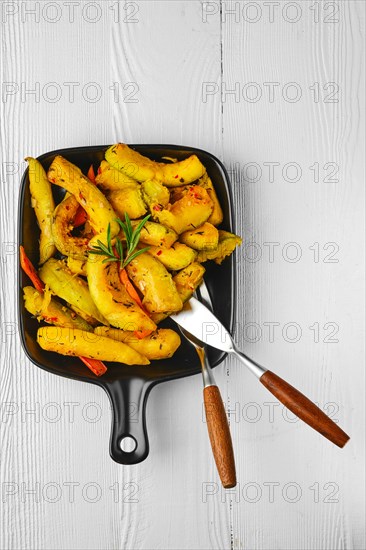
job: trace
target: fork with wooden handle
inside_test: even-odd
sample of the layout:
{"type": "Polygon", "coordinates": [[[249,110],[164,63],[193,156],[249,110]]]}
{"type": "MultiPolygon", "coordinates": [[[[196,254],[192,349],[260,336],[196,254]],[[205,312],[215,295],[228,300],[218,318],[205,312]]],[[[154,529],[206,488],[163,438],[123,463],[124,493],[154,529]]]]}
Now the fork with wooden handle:
{"type": "Polygon", "coordinates": [[[231,488],[236,486],[236,473],[232,442],[229,426],[226,413],[219,388],[216,384],[204,347],[195,337],[186,330],[179,326],[181,334],[195,347],[201,363],[204,387],[203,394],[207,426],[212,450],[216,465],[222,484],[224,488],[231,488]]]}
{"type": "Polygon", "coordinates": [[[336,445],[342,449],[350,437],[322,411],[312,402],[298,390],[272,372],[264,368],[241,352],[237,347],[230,334],[212,312],[202,303],[195,298],[191,298],[179,313],[171,315],[172,319],[176,321],[179,326],[189,331],[199,341],[201,346],[206,344],[236,356],[259,380],[281,402],[298,417],[336,445]]]}

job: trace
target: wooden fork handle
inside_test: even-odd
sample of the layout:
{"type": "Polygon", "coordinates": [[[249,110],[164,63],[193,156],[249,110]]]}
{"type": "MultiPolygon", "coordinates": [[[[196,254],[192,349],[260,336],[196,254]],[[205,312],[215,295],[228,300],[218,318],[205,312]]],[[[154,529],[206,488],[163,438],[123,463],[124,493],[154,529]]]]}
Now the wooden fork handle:
{"type": "Polygon", "coordinates": [[[224,488],[231,488],[236,486],[236,474],[235,465],[231,435],[225,409],[223,403],[219,389],[216,385],[205,386],[203,391],[207,425],[209,436],[214,457],[219,475],[224,488]]]}
{"type": "Polygon", "coordinates": [[[300,392],[278,376],[272,372],[267,370],[260,378],[261,383],[274,395],[290,410],[303,421],[339,447],[344,447],[350,437],[322,411],[312,402],[300,392]]]}

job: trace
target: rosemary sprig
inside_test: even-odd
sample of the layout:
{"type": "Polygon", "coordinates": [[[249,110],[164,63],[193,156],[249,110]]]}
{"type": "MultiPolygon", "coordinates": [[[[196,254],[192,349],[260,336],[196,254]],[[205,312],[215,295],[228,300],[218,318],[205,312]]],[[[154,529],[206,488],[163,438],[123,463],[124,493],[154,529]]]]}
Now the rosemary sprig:
{"type": "Polygon", "coordinates": [[[117,217],[116,221],[120,226],[126,238],[126,255],[124,255],[123,244],[119,237],[115,237],[115,246],[112,245],[111,231],[110,224],[108,224],[107,233],[107,246],[99,240],[97,240],[98,245],[89,250],[89,254],[93,254],[106,256],[102,263],[118,261],[120,262],[120,268],[123,269],[134,259],[141,254],[149,249],[148,247],[138,250],[136,248],[140,238],[141,231],[150,215],[148,215],[140,221],[136,228],[133,229],[130,218],[126,212],[125,215],[125,223],[117,217]]]}

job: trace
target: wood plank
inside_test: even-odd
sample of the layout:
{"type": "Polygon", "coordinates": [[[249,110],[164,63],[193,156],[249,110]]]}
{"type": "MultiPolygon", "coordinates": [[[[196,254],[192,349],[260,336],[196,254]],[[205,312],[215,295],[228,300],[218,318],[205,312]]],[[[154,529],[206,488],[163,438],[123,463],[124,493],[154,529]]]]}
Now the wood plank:
{"type": "MultiPolygon", "coordinates": [[[[201,410],[202,384],[199,377],[152,391],[148,424],[151,442],[151,455],[145,463],[129,468],[112,463],[108,453],[110,414],[108,399],[98,389],[51,376],[32,366],[21,351],[17,338],[11,337],[7,354],[2,355],[2,397],[19,408],[2,429],[2,442],[7,451],[2,468],[2,480],[13,483],[17,494],[8,496],[5,519],[10,528],[1,532],[1,546],[17,548],[128,548],[173,547],[182,544],[193,549],[200,538],[203,546],[211,544],[207,508],[201,506],[201,480],[208,462],[214,471],[201,410]],[[25,487],[41,490],[40,504],[33,503],[33,495],[23,494],[25,487]],[[21,402],[28,408],[36,408],[37,420],[31,415],[21,415],[21,402]],[[85,415],[96,410],[102,415],[98,422],[89,422],[85,415]],[[53,423],[42,417],[60,411],[60,419],[53,423]],[[196,455],[197,441],[201,463],[198,470],[196,455]],[[74,411],[75,419],[70,422],[69,411],[74,411]],[[177,498],[182,499],[179,507],[173,505],[177,498]],[[100,491],[100,500],[91,503],[100,491]]],[[[124,21],[125,11],[116,23],[112,2],[100,3],[102,20],[93,24],[75,7],[75,23],[69,24],[63,10],[60,22],[49,24],[41,14],[40,22],[21,22],[21,15],[9,17],[4,29],[8,39],[4,44],[2,73],[4,82],[17,83],[20,89],[3,104],[3,155],[7,162],[16,161],[19,171],[7,181],[16,188],[23,168],[22,158],[27,154],[37,155],[59,147],[113,142],[118,139],[133,142],[180,143],[219,151],[221,144],[221,112],[218,101],[203,113],[195,99],[201,88],[201,79],[216,79],[220,72],[220,33],[219,16],[205,26],[201,20],[201,3],[138,3],[137,23],[124,21]],[[22,103],[21,86],[41,91],[38,99],[28,93],[22,103]],[[43,95],[61,89],[61,98],[54,103],[44,99],[43,95]],[[101,99],[93,104],[91,93],[100,90],[101,99]],[[137,103],[131,102],[134,85],[138,86],[137,103]],[[68,93],[73,88],[76,97],[71,102],[68,93]]],[[[16,259],[12,256],[2,265],[4,319],[16,320],[14,303],[4,298],[10,294],[16,259]]],[[[16,219],[16,198],[7,193],[2,196],[2,214],[9,213],[16,219]]],[[[2,215],[3,240],[15,241],[15,224],[10,226],[2,215]]],[[[227,541],[225,529],[218,539],[227,541]]]]}
{"type": "MultiPolygon", "coordinates": [[[[238,230],[244,237],[246,247],[238,257],[239,288],[245,288],[245,301],[238,310],[238,341],[249,355],[287,379],[324,407],[337,410],[336,417],[352,437],[350,444],[341,452],[305,426],[284,420],[282,407],[237,364],[233,364],[228,378],[230,399],[239,411],[239,420],[232,423],[237,452],[238,474],[243,492],[233,504],[234,548],[354,548],[362,546],[361,523],[362,506],[355,482],[361,472],[353,473],[354,453],[360,451],[357,434],[363,434],[362,395],[358,380],[363,377],[362,351],[348,345],[364,323],[356,305],[364,287],[353,273],[360,260],[360,241],[353,231],[354,224],[362,227],[363,215],[357,207],[362,188],[363,174],[357,144],[363,142],[364,134],[359,123],[362,92],[359,77],[364,10],[358,2],[340,3],[339,23],[326,24],[326,5],[317,3],[321,13],[318,24],[314,19],[313,3],[301,2],[301,15],[296,23],[289,23],[283,14],[288,9],[287,18],[295,18],[294,9],[279,1],[273,22],[269,23],[269,13],[263,5],[256,23],[247,20],[256,18],[254,8],[237,17],[228,15],[223,26],[223,83],[228,90],[239,88],[239,96],[227,95],[223,104],[224,128],[224,160],[233,176],[238,230]],[[336,90],[338,84],[337,103],[331,103],[326,93],[336,90]],[[331,163],[326,168],[337,172],[332,181],[324,170],[325,163],[331,163]],[[353,377],[345,375],[344,364],[352,364],[353,377]],[[332,503],[328,503],[332,489],[336,492],[332,503]],[[297,91],[300,100],[291,102],[297,91]],[[270,485],[273,481],[273,494],[271,503],[270,485]],[[354,406],[358,409],[355,417],[351,412],[354,406]],[[320,165],[319,179],[314,171],[320,165]],[[271,342],[270,325],[275,332],[271,342]],[[258,93],[258,101],[250,101],[258,93]],[[350,277],[352,285],[344,285],[350,277]],[[313,95],[320,88],[320,97],[313,95]]],[[[223,20],[225,7],[235,9],[235,3],[223,3],[223,20]]]]}

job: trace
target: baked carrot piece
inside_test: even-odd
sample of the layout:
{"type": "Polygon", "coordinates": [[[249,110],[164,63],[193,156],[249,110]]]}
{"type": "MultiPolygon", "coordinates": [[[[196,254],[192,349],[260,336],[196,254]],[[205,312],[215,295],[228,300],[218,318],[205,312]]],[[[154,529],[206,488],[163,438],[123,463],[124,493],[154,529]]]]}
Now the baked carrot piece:
{"type": "Polygon", "coordinates": [[[134,330],[134,335],[140,340],[150,335],[153,331],[149,330],[144,330],[140,331],[136,330],[135,332],[134,330]]]}
{"type": "Polygon", "coordinates": [[[85,357],[79,356],[80,360],[97,376],[99,376],[103,375],[107,371],[107,367],[105,365],[102,361],[85,357]]]}
{"type": "Polygon", "coordinates": [[[20,263],[23,270],[31,281],[33,285],[39,292],[43,293],[45,287],[44,284],[39,277],[37,272],[33,265],[29,259],[26,254],[23,246],[21,244],[20,249],[20,263]]]}
{"type": "Polygon", "coordinates": [[[127,291],[133,300],[146,312],[143,305],[140,297],[135,288],[131,282],[125,269],[121,269],[119,273],[121,282],[123,283],[127,291]]]}
{"type": "MultiPolygon", "coordinates": [[[[44,284],[39,277],[37,272],[33,265],[29,259],[26,254],[23,246],[21,244],[20,249],[20,260],[21,266],[24,271],[30,279],[34,286],[39,292],[44,293],[44,284]]],[[[97,376],[103,375],[107,370],[107,368],[103,362],[99,360],[86,358],[84,357],[79,357],[82,362],[97,376]]],[[[52,322],[52,319],[46,319],[47,322],[52,322]]]]}

